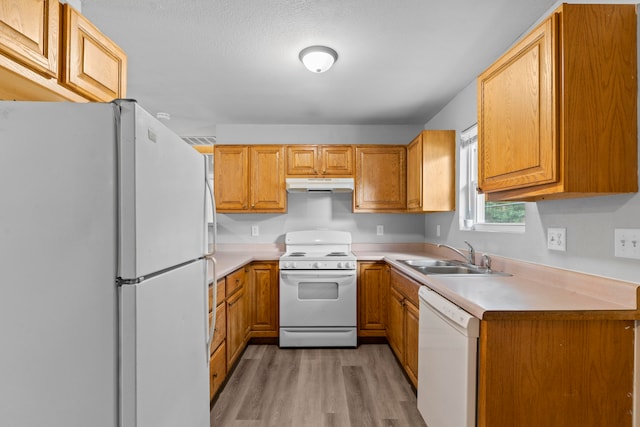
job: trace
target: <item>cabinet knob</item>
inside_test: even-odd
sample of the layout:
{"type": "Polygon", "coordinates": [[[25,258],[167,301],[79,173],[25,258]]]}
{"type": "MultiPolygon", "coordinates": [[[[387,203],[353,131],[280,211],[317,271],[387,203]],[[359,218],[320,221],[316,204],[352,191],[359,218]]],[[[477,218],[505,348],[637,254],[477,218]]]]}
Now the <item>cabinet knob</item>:
{"type": "Polygon", "coordinates": [[[213,378],[217,378],[218,377],[218,373],[216,371],[213,375],[213,378]]]}

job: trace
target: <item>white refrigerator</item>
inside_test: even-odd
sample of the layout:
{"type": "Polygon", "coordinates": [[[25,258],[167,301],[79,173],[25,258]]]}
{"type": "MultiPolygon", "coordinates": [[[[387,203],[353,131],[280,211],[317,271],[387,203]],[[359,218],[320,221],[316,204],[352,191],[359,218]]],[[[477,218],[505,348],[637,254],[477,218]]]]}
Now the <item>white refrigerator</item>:
{"type": "Polygon", "coordinates": [[[207,270],[207,223],[205,203],[205,158],[132,100],[109,103],[0,102],[0,425],[10,427],[44,426],[57,427],[142,427],[209,426],[209,371],[207,278],[216,276],[207,270]]]}

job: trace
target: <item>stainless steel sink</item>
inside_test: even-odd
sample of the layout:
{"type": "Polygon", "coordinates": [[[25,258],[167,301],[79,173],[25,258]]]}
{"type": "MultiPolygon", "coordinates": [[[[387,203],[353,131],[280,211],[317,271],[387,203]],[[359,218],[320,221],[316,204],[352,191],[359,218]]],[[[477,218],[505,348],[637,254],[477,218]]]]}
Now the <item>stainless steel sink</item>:
{"type": "Polygon", "coordinates": [[[450,275],[489,276],[510,276],[510,274],[495,271],[482,267],[464,263],[453,260],[440,260],[418,259],[408,259],[399,261],[419,272],[426,275],[450,275]]]}
{"type": "Polygon", "coordinates": [[[419,259],[408,259],[406,260],[399,260],[402,262],[413,268],[420,267],[431,267],[452,266],[457,266],[461,263],[453,260],[441,260],[419,259]]]}

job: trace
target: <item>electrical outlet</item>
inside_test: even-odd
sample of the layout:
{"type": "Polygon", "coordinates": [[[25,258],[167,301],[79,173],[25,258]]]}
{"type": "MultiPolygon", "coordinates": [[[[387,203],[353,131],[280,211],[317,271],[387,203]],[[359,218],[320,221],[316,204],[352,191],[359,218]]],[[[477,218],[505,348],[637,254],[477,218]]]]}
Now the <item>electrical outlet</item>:
{"type": "Polygon", "coordinates": [[[566,251],[566,228],[547,228],[547,245],[548,249],[552,250],[561,251],[566,251]]]}
{"type": "Polygon", "coordinates": [[[640,259],[640,229],[615,229],[614,232],[615,243],[614,248],[616,258],[617,257],[640,259]]]}
{"type": "Polygon", "coordinates": [[[376,235],[379,236],[383,236],[384,234],[384,226],[382,225],[377,225],[376,230],[376,235]]]}
{"type": "Polygon", "coordinates": [[[436,226],[436,236],[439,237],[441,236],[441,229],[439,224],[437,225],[436,226]]]}
{"type": "Polygon", "coordinates": [[[252,225],[251,230],[251,236],[259,236],[259,226],[257,225],[252,225]]]}

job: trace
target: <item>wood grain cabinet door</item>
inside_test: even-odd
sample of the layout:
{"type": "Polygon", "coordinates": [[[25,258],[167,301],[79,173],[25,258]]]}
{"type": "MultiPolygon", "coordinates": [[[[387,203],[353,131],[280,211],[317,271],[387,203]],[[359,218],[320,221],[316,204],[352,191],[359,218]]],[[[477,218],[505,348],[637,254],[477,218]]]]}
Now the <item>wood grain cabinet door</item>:
{"type": "Polygon", "coordinates": [[[0,53],[38,73],[50,78],[56,78],[58,74],[58,56],[59,18],[60,12],[58,0],[3,0],[0,6],[0,53]]]}
{"type": "Polygon", "coordinates": [[[249,150],[248,146],[231,145],[224,145],[220,146],[214,146],[214,183],[216,203],[216,209],[220,212],[231,212],[246,211],[249,207],[248,203],[249,185],[249,150]]]}
{"type": "Polygon", "coordinates": [[[356,168],[355,187],[353,201],[353,212],[369,212],[388,211],[401,212],[406,210],[406,146],[356,146],[356,168]]]}
{"type": "Polygon", "coordinates": [[[392,287],[390,289],[388,303],[388,320],[386,332],[388,343],[402,364],[404,363],[404,350],[405,346],[404,339],[404,297],[392,287]]]}
{"type": "Polygon", "coordinates": [[[485,192],[508,189],[553,182],[558,180],[559,155],[555,129],[556,105],[554,93],[557,82],[555,65],[557,52],[555,35],[557,31],[557,18],[555,14],[510,50],[478,78],[478,162],[479,186],[485,192]]]}
{"type": "Polygon", "coordinates": [[[404,325],[405,343],[405,357],[404,368],[409,378],[415,387],[417,387],[418,369],[418,350],[419,328],[419,308],[409,301],[405,299],[405,321],[404,325]]]}
{"type": "Polygon", "coordinates": [[[455,211],[455,198],[457,190],[455,186],[456,160],[455,130],[424,130],[407,147],[407,211],[412,212],[430,212],[455,211]]]}
{"type": "Polygon", "coordinates": [[[358,262],[358,332],[359,336],[384,336],[387,322],[387,307],[389,279],[389,267],[383,262],[358,262]]]}
{"type": "Polygon", "coordinates": [[[287,176],[318,176],[320,169],[319,145],[288,145],[286,148],[286,172],[287,176]]]}
{"type": "Polygon", "coordinates": [[[240,355],[243,349],[246,336],[248,323],[247,318],[248,311],[246,301],[246,295],[244,287],[237,291],[227,299],[227,335],[226,339],[227,345],[227,366],[232,367],[240,355]]]}
{"type": "Polygon", "coordinates": [[[95,101],[109,102],[118,98],[124,98],[126,94],[127,57],[123,50],[107,37],[87,19],[69,5],[65,3],[62,8],[63,50],[65,61],[61,69],[60,84],[95,101]]]}
{"type": "Polygon", "coordinates": [[[280,145],[269,145],[261,146],[251,146],[250,151],[251,184],[250,188],[251,210],[263,212],[285,212],[287,204],[287,196],[285,188],[284,171],[284,147],[280,145]]]}
{"type": "Polygon", "coordinates": [[[352,177],[354,172],[353,153],[353,147],[346,145],[323,145],[320,150],[321,162],[321,176],[344,177],[352,177]]]}
{"type": "Polygon", "coordinates": [[[279,311],[278,298],[279,285],[278,274],[278,262],[257,262],[251,264],[251,329],[253,337],[278,337],[278,315],[279,311]]]}

